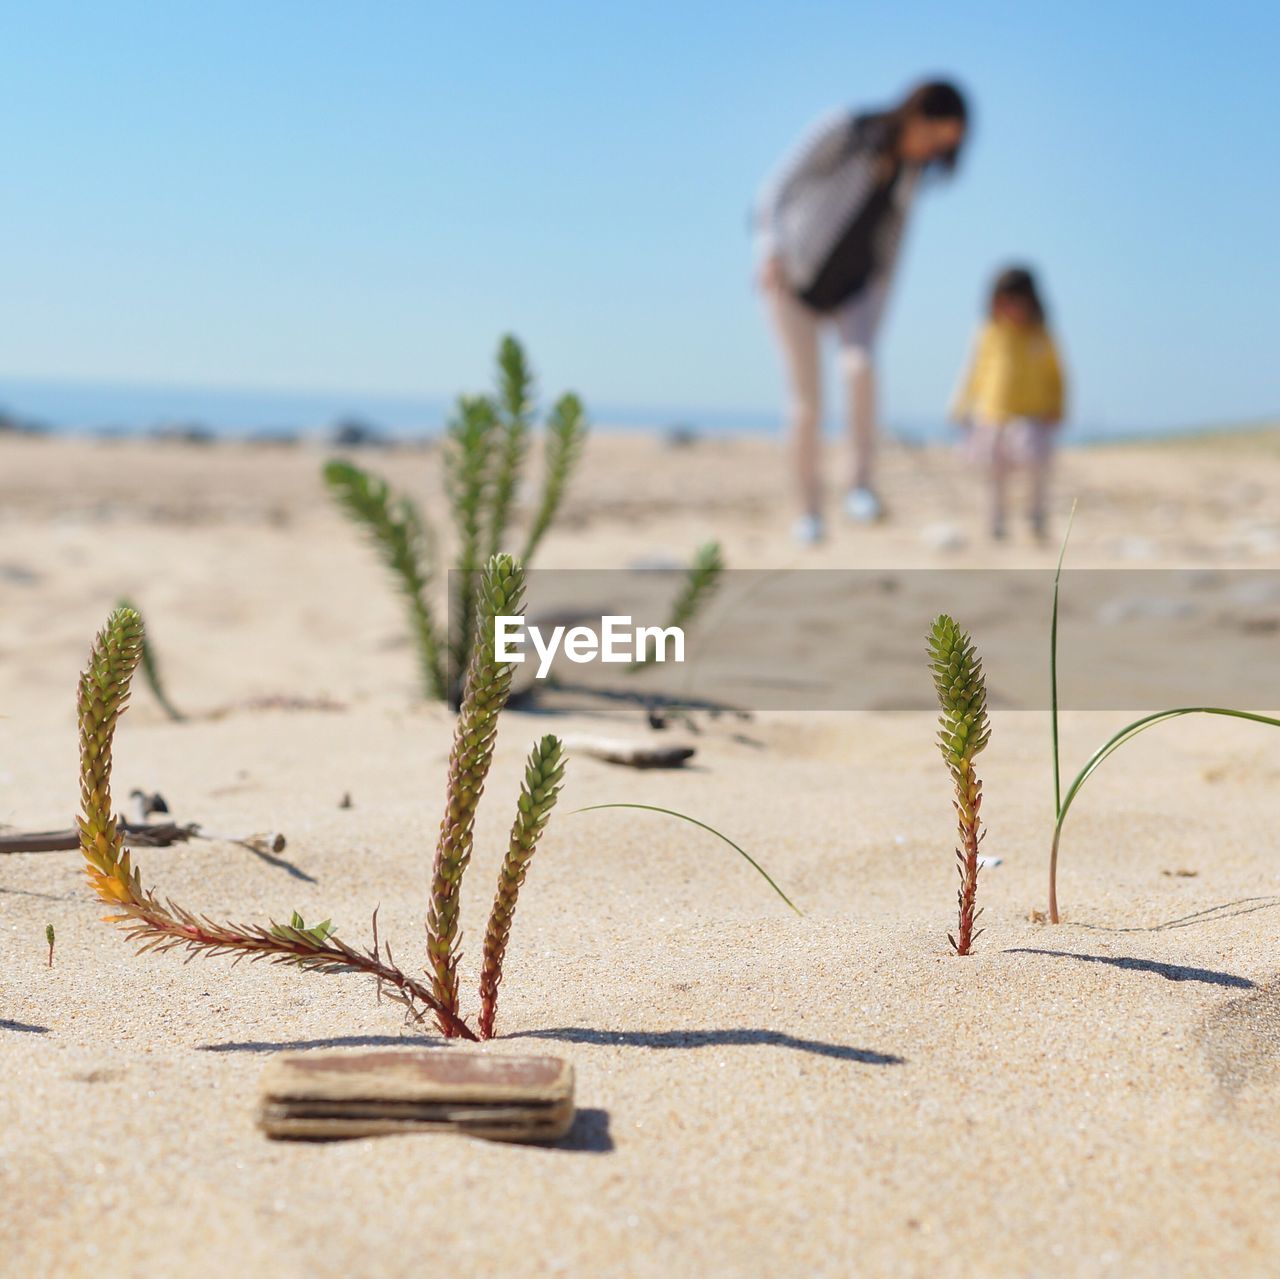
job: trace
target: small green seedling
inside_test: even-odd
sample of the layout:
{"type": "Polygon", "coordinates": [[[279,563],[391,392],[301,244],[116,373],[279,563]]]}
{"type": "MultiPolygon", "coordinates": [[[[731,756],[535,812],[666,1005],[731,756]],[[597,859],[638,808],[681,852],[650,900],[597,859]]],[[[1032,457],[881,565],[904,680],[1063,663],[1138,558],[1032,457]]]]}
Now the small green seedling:
{"type": "MultiPolygon", "coordinates": [[[[509,554],[491,556],[481,581],[478,617],[449,760],[445,811],[436,848],[427,925],[427,948],[434,1000],[456,1020],[459,1004],[458,956],[461,937],[459,917],[463,877],[472,857],[475,816],[492,761],[500,713],[509,699],[513,669],[511,663],[497,660],[494,621],[497,616],[517,616],[523,612],[525,578],[522,567],[509,554]]],[[[486,956],[482,985],[482,1036],[492,1036],[498,985],[517,894],[558,793],[563,770],[559,739],[543,738],[531,756],[512,834],[512,846],[502,870],[494,910],[486,935],[495,939],[486,956]]],[[[437,1017],[442,1031],[447,1037],[453,1034],[448,1020],[437,1017]]]]}
{"type": "Polygon", "coordinates": [[[56,937],[54,926],[52,923],[47,923],[45,931],[45,936],[48,948],[48,957],[47,966],[52,968],[54,960],[54,952],[56,937]]]}
{"type": "Polygon", "coordinates": [[[615,802],[587,806],[573,811],[577,813],[611,809],[628,809],[652,812],[679,819],[713,835],[731,848],[753,868],[783,902],[798,916],[802,915],[801,911],[769,874],[753,857],[734,841],[715,828],[689,815],[663,807],[641,803],[615,802]]]}
{"type": "Polygon", "coordinates": [[[986,747],[990,736],[985,684],[981,663],[970,637],[945,613],[935,620],[928,641],[930,665],[941,707],[938,743],[954,783],[960,847],[956,851],[960,884],[958,892],[959,920],[957,935],[947,937],[957,955],[970,955],[972,944],[982,930],[973,931],[980,911],[976,906],[980,843],[984,835],[979,818],[983,789],[974,769],[974,758],[986,747]]]}
{"type": "Polygon", "coordinates": [[[161,897],[145,886],[115,818],[111,787],[112,753],[116,724],[128,701],[131,680],[140,662],[144,636],[141,619],[134,609],[117,608],[96,640],[78,694],[82,815],[78,824],[87,877],[96,895],[113,909],[107,920],[121,925],[143,951],[180,949],[208,955],[224,954],[330,972],[361,972],[374,978],[380,992],[401,1003],[416,1022],[432,1014],[445,1037],[473,1040],[494,1035],[498,990],[519,892],[560,791],[564,773],[563,745],[553,734],[542,737],[530,754],[483,947],[479,1035],[459,1009],[459,914],[462,879],[473,853],[475,813],[490,770],[499,717],[510,695],[512,665],[496,659],[494,618],[521,614],[526,580],[522,567],[510,555],[491,556],[481,575],[474,640],[450,752],[443,817],[436,849],[427,922],[429,986],[402,971],[379,938],[375,910],[372,946],[361,950],[340,939],[330,919],[310,926],[296,910],[287,923],[222,924],[161,897]]]}
{"type": "Polygon", "coordinates": [[[336,932],[336,928],[329,919],[313,926],[306,925],[304,918],[299,912],[293,911],[288,925],[272,925],[273,935],[282,940],[290,940],[298,936],[316,943],[322,943],[336,932]]]}
{"type": "Polygon", "coordinates": [[[1208,715],[1232,718],[1280,728],[1280,719],[1257,713],[1228,708],[1201,706],[1178,707],[1149,714],[1127,725],[1116,733],[1094,752],[1063,795],[1059,761],[1059,716],[1057,670],[1057,648],[1059,601],[1061,571],[1071,527],[1069,519],[1061,548],[1054,580],[1050,634],[1051,726],[1055,803],[1055,820],[1049,862],[1049,921],[1055,925],[1060,922],[1057,892],[1057,865],[1062,832],[1068,812],[1084,784],[1110,756],[1124,744],[1148,729],[1171,720],[1190,715],[1208,715]]]}
{"type": "MultiPolygon", "coordinates": [[[[154,698],[168,718],[176,722],[183,722],[187,717],[176,708],[169,698],[161,679],[158,662],[155,655],[153,642],[148,638],[144,638],[142,647],[141,664],[143,675],[154,698]]],[[[127,599],[120,599],[118,607],[132,610],[140,614],[140,610],[127,599]]]]}
{"type": "MultiPolygon", "coordinates": [[[[320,941],[308,930],[268,923],[261,925],[222,924],[161,897],[146,886],[118,827],[112,800],[111,778],[113,741],[118,719],[127,706],[131,681],[142,657],[143,629],[141,617],[132,608],[114,610],[94,644],[88,666],[81,676],[78,695],[81,803],[80,844],[90,887],[113,911],[105,919],[124,928],[129,938],[140,943],[140,951],[181,949],[211,955],[223,954],[289,964],[300,962],[308,969],[333,972],[359,971],[374,976],[381,992],[403,1004],[409,1014],[419,1021],[428,1009],[440,1017],[449,1017],[424,985],[398,969],[378,940],[375,913],[373,947],[361,951],[330,935],[320,941]]],[[[458,1019],[455,1033],[474,1039],[474,1033],[458,1019]]]]}
{"type": "MultiPolygon", "coordinates": [[[[717,591],[726,566],[719,542],[711,541],[698,548],[664,628],[685,630],[717,591]]],[[[652,661],[655,654],[657,641],[654,636],[646,636],[644,652],[628,667],[628,671],[637,671],[652,661]]]]}
{"type": "MultiPolygon", "coordinates": [[[[495,396],[461,396],[447,430],[444,451],[445,486],[458,546],[452,585],[452,634],[438,619],[429,594],[435,573],[433,533],[417,505],[406,495],[394,495],[384,481],[349,462],[334,458],[324,468],[324,479],[342,508],[367,531],[407,601],[426,696],[458,705],[470,657],[483,565],[505,544],[528,451],[536,409],[533,375],[520,342],[506,335],[498,348],[495,396]]],[[[557,514],[587,434],[586,413],[578,396],[566,392],[553,406],[547,418],[543,487],[525,541],[521,561],[527,566],[557,514]]]]}
{"type": "Polygon", "coordinates": [[[406,601],[424,689],[432,699],[443,700],[446,694],[445,661],[427,592],[433,571],[433,542],[417,507],[407,496],[393,496],[385,481],[345,461],[336,458],[326,464],[323,475],[334,497],[353,519],[364,527],[406,601]]]}
{"type": "Polygon", "coordinates": [[[558,797],[564,773],[562,744],[554,735],[546,735],[534,747],[527,761],[525,779],[485,936],[480,984],[481,1006],[479,1025],[482,1039],[493,1037],[499,986],[502,980],[502,970],[518,897],[539,839],[558,797]]]}
{"type": "MultiPolygon", "coordinates": [[[[379,938],[375,911],[372,946],[361,951],[337,937],[331,919],[311,926],[295,911],[287,924],[243,925],[217,922],[158,896],[144,885],[115,819],[111,788],[112,749],[116,724],[128,701],[131,679],[141,661],[144,638],[141,617],[129,607],[115,610],[96,641],[80,682],[78,702],[82,810],[80,840],[89,882],[98,897],[113,908],[108,921],[122,925],[143,951],[182,948],[194,953],[225,954],[331,972],[359,971],[374,977],[380,992],[400,1002],[417,1022],[431,1013],[445,1036],[474,1040],[478,1037],[457,1008],[457,907],[461,876],[470,857],[474,816],[491,760],[498,716],[509,695],[511,667],[493,660],[494,615],[519,613],[524,589],[523,569],[508,555],[490,559],[482,577],[477,635],[454,738],[429,919],[430,988],[401,970],[379,938]]],[[[539,743],[527,773],[508,860],[498,889],[502,918],[491,920],[489,933],[502,941],[486,955],[484,1033],[491,1036],[502,960],[519,885],[555,800],[562,771],[560,743],[552,736],[539,743]]]]}

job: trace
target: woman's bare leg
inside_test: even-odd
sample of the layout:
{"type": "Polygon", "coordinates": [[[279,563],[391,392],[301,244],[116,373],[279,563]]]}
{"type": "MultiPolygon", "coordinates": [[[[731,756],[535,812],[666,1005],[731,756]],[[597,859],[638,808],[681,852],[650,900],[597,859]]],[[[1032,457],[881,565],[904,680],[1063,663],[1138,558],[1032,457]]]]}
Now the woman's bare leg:
{"type": "Polygon", "coordinates": [[[822,509],[821,452],[821,398],[819,317],[783,287],[766,290],[767,304],[781,351],[789,387],[788,427],[800,504],[804,514],[819,518],[822,509]]]}
{"type": "Polygon", "coordinates": [[[873,482],[877,435],[877,402],[875,369],[871,350],[866,347],[845,346],[841,352],[841,369],[843,377],[850,453],[849,487],[853,489],[871,489],[873,482]]]}
{"type": "Polygon", "coordinates": [[[849,490],[857,506],[846,504],[850,514],[859,519],[874,519],[880,515],[880,504],[873,494],[878,433],[877,383],[874,356],[874,344],[887,294],[888,280],[880,279],[871,282],[862,292],[840,308],[835,317],[841,345],[840,367],[849,445],[849,490]]]}

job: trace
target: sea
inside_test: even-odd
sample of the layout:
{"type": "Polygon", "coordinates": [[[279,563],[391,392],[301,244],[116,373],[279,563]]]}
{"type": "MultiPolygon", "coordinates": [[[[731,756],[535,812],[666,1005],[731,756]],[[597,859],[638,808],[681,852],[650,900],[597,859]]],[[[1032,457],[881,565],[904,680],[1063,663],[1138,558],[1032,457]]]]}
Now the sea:
{"type": "MultiPolygon", "coordinates": [[[[250,390],[0,377],[0,428],[107,437],[142,436],[276,440],[331,438],[344,428],[370,438],[410,441],[439,435],[453,410],[451,399],[358,392],[250,390]]],[[[589,407],[593,429],[651,432],[685,439],[734,433],[771,434],[779,431],[779,414],[760,410],[654,407],[592,403],[589,407]]],[[[1144,428],[1070,422],[1063,444],[1114,442],[1204,433],[1206,426],[1144,428]]],[[[909,444],[924,444],[954,439],[954,428],[942,420],[898,420],[889,418],[887,432],[909,444]]],[[[831,434],[840,429],[834,420],[826,425],[831,434]]]]}

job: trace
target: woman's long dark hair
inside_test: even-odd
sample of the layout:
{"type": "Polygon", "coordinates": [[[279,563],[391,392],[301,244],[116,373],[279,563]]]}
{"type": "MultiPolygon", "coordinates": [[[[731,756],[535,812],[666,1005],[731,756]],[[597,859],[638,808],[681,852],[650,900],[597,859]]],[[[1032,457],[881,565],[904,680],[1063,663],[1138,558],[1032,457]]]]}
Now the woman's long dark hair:
{"type": "MultiPolygon", "coordinates": [[[[901,133],[908,121],[921,118],[933,121],[952,120],[967,128],[969,121],[969,109],[964,95],[956,85],[949,81],[939,79],[926,81],[915,86],[897,106],[878,114],[875,118],[883,130],[881,146],[886,153],[894,152],[901,133]]],[[[962,135],[961,141],[953,148],[930,163],[929,168],[937,168],[949,174],[956,169],[964,139],[962,135]]]]}

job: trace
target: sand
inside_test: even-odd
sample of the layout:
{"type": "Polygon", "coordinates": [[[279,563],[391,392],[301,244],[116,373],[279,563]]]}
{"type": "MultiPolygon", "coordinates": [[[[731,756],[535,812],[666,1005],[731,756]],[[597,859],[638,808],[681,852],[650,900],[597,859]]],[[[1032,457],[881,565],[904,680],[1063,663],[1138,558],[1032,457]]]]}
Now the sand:
{"type": "MultiPolygon", "coordinates": [[[[1067,826],[1060,887],[1068,921],[1057,929],[1028,919],[1044,903],[1051,806],[1047,717],[998,711],[984,769],[993,866],[982,875],[985,933],[967,961],[947,954],[955,902],[950,800],[927,713],[766,714],[703,723],[693,769],[647,774],[579,757],[521,899],[491,1053],[563,1053],[577,1069],[580,1122],[561,1149],[516,1148],[450,1136],[402,1136],[328,1145],[269,1143],[253,1127],[258,1076],[278,1048],[420,1042],[364,979],[163,955],[136,958],[85,891],[74,852],[0,857],[0,1273],[7,1275],[971,1275],[1270,1275],[1280,1244],[1280,862],[1276,854],[1280,736],[1258,726],[1207,720],[1151,732],[1095,777],[1067,826]],[[669,805],[718,826],[752,851],[805,910],[797,919],[719,842],[654,813],[569,811],[610,800],[669,805]],[[57,926],[56,965],[46,967],[45,923],[57,926]]],[[[172,725],[141,688],[117,739],[117,791],[159,789],[179,816],[223,831],[285,831],[287,867],[219,842],[139,852],[145,878],[180,902],[219,917],[333,916],[347,939],[365,938],[374,906],[402,964],[417,969],[451,719],[418,699],[399,604],[371,557],[319,491],[320,449],[0,440],[0,823],[27,830],[68,825],[77,802],[73,686],[93,632],[121,593],[137,598],[149,618],[172,697],[195,718],[172,725]],[[251,709],[246,699],[281,695],[340,703],[343,709],[251,709]]],[[[1053,551],[983,541],[972,486],[942,451],[889,451],[884,482],[895,519],[802,554],[785,540],[789,503],[773,443],[729,438],[674,451],[646,438],[597,438],[541,564],[602,567],[685,556],[712,535],[738,567],[1052,565],[1053,551]]],[[[1280,566],[1280,448],[1263,434],[1252,439],[1082,451],[1064,457],[1055,508],[1080,495],[1074,564],[1280,566]]],[[[464,987],[474,1008],[475,960],[523,755],[537,733],[642,735],[640,716],[624,709],[505,716],[464,901],[464,987]]],[[[439,508],[438,454],[406,451],[365,457],[439,508]]],[[[1080,762],[1121,718],[1079,711],[1064,720],[1064,758],[1080,762]]]]}

